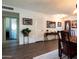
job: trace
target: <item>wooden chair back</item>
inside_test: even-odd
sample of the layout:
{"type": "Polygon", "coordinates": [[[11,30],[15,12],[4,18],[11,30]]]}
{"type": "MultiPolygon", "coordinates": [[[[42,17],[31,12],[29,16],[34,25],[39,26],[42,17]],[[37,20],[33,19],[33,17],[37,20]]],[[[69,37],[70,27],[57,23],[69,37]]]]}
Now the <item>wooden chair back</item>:
{"type": "Polygon", "coordinates": [[[71,43],[69,37],[69,33],[65,31],[58,31],[58,38],[59,36],[58,43],[59,55],[60,59],[62,55],[62,53],[63,53],[72,59],[73,56],[76,55],[76,48],[75,44],[71,43]]]}

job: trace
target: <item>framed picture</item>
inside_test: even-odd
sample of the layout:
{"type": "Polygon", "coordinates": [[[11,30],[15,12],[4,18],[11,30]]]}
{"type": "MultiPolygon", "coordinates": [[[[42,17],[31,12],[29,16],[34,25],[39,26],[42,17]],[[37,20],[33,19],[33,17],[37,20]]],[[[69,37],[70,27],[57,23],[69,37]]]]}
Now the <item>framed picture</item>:
{"type": "Polygon", "coordinates": [[[62,25],[61,22],[58,22],[57,25],[59,27],[63,26],[62,25]]]}
{"type": "Polygon", "coordinates": [[[47,22],[47,28],[56,28],[56,22],[48,21],[47,22]]]}
{"type": "Polygon", "coordinates": [[[32,19],[30,18],[23,18],[23,25],[32,25],[32,19]]]}
{"type": "Polygon", "coordinates": [[[71,27],[73,28],[77,28],[77,20],[73,20],[72,22],[71,20],[71,27]]]}
{"type": "Polygon", "coordinates": [[[70,31],[71,26],[71,22],[69,21],[65,21],[65,30],[70,31]]]}

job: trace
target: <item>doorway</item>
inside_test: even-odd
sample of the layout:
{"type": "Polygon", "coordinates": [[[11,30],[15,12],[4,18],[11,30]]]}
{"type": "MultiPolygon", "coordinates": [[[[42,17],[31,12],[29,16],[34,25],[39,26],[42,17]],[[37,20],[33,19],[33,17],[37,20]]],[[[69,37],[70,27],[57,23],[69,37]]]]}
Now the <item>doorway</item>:
{"type": "Polygon", "coordinates": [[[18,41],[19,35],[19,31],[18,33],[19,29],[18,30],[19,27],[19,14],[11,12],[7,12],[3,11],[2,16],[3,14],[2,18],[3,22],[3,42],[2,43],[3,47],[2,45],[3,49],[5,47],[11,47],[16,46],[20,43],[18,42],[19,40],[18,41]],[[17,14],[18,16],[18,17],[16,16],[17,14]],[[7,14],[7,15],[6,16],[6,14],[7,14]]]}
{"type": "Polygon", "coordinates": [[[66,22],[65,20],[65,30],[69,32],[69,35],[71,35],[71,23],[68,19],[66,22]]]}

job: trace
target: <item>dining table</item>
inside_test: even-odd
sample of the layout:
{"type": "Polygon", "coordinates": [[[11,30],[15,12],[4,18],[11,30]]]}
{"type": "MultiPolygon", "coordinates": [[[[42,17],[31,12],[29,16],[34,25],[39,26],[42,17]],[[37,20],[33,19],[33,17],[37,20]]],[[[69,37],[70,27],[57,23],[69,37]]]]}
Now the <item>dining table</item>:
{"type": "MultiPolygon", "coordinates": [[[[75,43],[77,43],[77,35],[69,35],[69,38],[70,42],[75,43]]],[[[69,31],[64,30],[64,32],[68,32],[69,31]]],[[[74,32],[74,31],[73,30],[73,32],[74,32]]]]}
{"type": "Polygon", "coordinates": [[[77,43],[77,36],[71,36],[70,37],[69,36],[70,42],[77,43]]]}

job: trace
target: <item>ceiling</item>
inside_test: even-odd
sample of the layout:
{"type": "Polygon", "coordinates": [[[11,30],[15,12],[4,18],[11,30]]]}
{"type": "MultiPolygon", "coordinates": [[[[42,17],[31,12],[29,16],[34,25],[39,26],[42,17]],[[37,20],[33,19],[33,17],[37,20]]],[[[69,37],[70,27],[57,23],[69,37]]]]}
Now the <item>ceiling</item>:
{"type": "Polygon", "coordinates": [[[47,14],[61,14],[59,13],[68,14],[72,14],[76,7],[76,0],[2,0],[2,4],[7,5],[9,5],[17,7],[24,9],[31,10],[32,11],[39,12],[47,14]]]}

